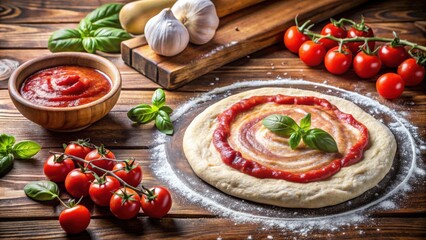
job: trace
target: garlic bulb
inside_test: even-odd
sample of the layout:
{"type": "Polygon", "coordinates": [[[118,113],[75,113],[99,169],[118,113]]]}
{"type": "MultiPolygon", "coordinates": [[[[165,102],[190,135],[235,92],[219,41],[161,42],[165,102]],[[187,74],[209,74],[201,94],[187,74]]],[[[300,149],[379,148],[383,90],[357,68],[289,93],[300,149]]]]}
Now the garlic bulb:
{"type": "Polygon", "coordinates": [[[165,56],[173,56],[178,54],[185,49],[189,42],[189,34],[187,30],[183,24],[177,20],[170,9],[168,8],[162,10],[159,14],[151,18],[147,23],[144,31],[146,39],[148,44],[157,54],[165,56]]]}
{"type": "Polygon", "coordinates": [[[214,36],[219,24],[219,18],[218,18],[214,4],[209,0],[178,0],[171,9],[176,18],[180,20],[185,26],[188,30],[190,37],[190,42],[196,44],[204,44],[211,40],[214,36]]]}

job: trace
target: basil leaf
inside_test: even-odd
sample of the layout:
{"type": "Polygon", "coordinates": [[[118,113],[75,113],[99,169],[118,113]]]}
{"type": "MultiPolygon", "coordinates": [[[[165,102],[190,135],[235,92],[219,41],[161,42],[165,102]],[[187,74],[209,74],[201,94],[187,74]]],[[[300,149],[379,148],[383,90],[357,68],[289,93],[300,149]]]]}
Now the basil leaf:
{"type": "Polygon", "coordinates": [[[28,183],[24,188],[24,191],[27,196],[32,199],[38,201],[49,201],[55,199],[59,194],[59,189],[56,183],[50,181],[46,181],[44,180],[42,181],[37,181],[28,183]]]}
{"type": "Polygon", "coordinates": [[[142,124],[144,124],[150,122],[155,119],[155,118],[157,114],[158,110],[154,108],[147,104],[141,104],[129,110],[127,114],[128,118],[135,122],[142,124]]]}
{"type": "Polygon", "coordinates": [[[78,26],[78,29],[80,29],[82,34],[82,37],[91,37],[91,31],[93,30],[93,26],[91,22],[85,18],[81,20],[78,26]]]}
{"type": "Polygon", "coordinates": [[[166,101],[166,97],[164,91],[161,89],[156,89],[152,97],[152,104],[157,107],[160,108],[164,105],[166,101]]]}
{"type": "Polygon", "coordinates": [[[117,28],[106,27],[102,28],[96,29],[93,35],[96,39],[97,46],[97,50],[99,50],[105,52],[120,52],[121,42],[125,40],[130,39],[131,37],[125,30],[117,28]]]}
{"type": "Polygon", "coordinates": [[[32,157],[38,153],[40,151],[41,147],[39,144],[33,141],[25,140],[26,141],[21,141],[15,144],[12,149],[13,154],[16,159],[28,159],[32,157]]]}
{"type": "Polygon", "coordinates": [[[9,154],[11,151],[12,147],[15,142],[15,140],[14,136],[5,134],[1,134],[0,137],[0,154],[5,155],[9,154]]]}
{"type": "Polygon", "coordinates": [[[171,121],[169,116],[165,111],[159,110],[155,121],[155,125],[157,128],[159,130],[164,133],[168,135],[172,135],[174,131],[172,122],[171,121]]]}
{"type": "Polygon", "coordinates": [[[93,29],[97,29],[99,28],[106,27],[121,28],[121,27],[118,16],[120,11],[123,6],[123,4],[112,3],[110,4],[105,4],[96,9],[87,15],[85,18],[91,22],[93,26],[93,29]]]}
{"type": "Polygon", "coordinates": [[[79,30],[73,29],[60,29],[62,30],[55,31],[51,36],[48,41],[48,47],[51,52],[61,52],[66,51],[83,52],[84,48],[82,42],[82,38],[81,33],[79,30]]]}
{"type": "Polygon", "coordinates": [[[91,53],[95,53],[96,51],[96,42],[97,42],[95,38],[91,37],[85,37],[82,42],[84,48],[86,52],[91,53]]]}
{"type": "Polygon", "coordinates": [[[12,154],[9,154],[5,155],[0,155],[0,177],[4,176],[5,175],[11,170],[13,166],[13,162],[14,158],[12,154]]]}
{"type": "Polygon", "coordinates": [[[336,143],[333,137],[328,133],[323,130],[316,128],[307,131],[303,138],[304,143],[310,147],[311,148],[317,149],[326,152],[338,152],[338,148],[336,143]]]}
{"type": "Polygon", "coordinates": [[[158,110],[161,110],[165,112],[169,115],[174,111],[168,106],[163,106],[158,110]]]}
{"type": "Polygon", "coordinates": [[[299,132],[293,132],[295,133],[291,134],[289,141],[289,144],[292,150],[296,149],[300,142],[302,137],[302,134],[299,132]]]}
{"type": "Polygon", "coordinates": [[[281,135],[286,137],[290,136],[294,132],[298,131],[299,127],[295,121],[291,118],[290,117],[276,114],[274,114],[267,117],[262,120],[262,124],[271,131],[279,135],[281,135]]]}
{"type": "Polygon", "coordinates": [[[308,131],[311,126],[311,115],[309,112],[305,117],[301,119],[300,124],[300,126],[303,130],[308,131]]]}

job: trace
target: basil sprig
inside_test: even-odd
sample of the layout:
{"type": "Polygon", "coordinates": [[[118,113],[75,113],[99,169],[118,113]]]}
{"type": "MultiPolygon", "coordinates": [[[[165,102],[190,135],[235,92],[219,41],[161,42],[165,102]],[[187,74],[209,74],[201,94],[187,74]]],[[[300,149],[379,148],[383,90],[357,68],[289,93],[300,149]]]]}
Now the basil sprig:
{"type": "Polygon", "coordinates": [[[173,125],[171,121],[170,116],[173,110],[169,106],[165,105],[166,99],[166,95],[162,89],[157,89],[154,93],[152,97],[152,105],[145,104],[141,104],[129,110],[127,114],[128,118],[133,121],[140,124],[145,124],[155,120],[155,125],[158,130],[168,135],[172,135],[174,131],[173,125]]]}
{"type": "Polygon", "coordinates": [[[12,168],[14,159],[28,159],[34,156],[40,151],[41,147],[39,144],[33,141],[26,140],[15,143],[15,137],[11,135],[1,134],[0,137],[0,177],[1,177],[8,173],[12,168]]]}
{"type": "Polygon", "coordinates": [[[85,51],[91,53],[95,53],[97,50],[105,52],[120,52],[120,43],[124,40],[130,39],[131,37],[126,31],[121,28],[118,15],[123,5],[123,4],[112,3],[103,5],[90,13],[83,19],[80,22],[77,29],[62,29],[54,32],[48,40],[48,47],[51,52],[57,52],[70,51],[81,52],[85,51]]]}
{"type": "Polygon", "coordinates": [[[43,180],[41,181],[36,181],[28,183],[24,188],[24,191],[27,196],[32,199],[38,201],[49,201],[54,199],[58,197],[59,195],[59,189],[56,183],[49,181],[43,180]]]}
{"type": "Polygon", "coordinates": [[[292,149],[296,149],[302,139],[303,141],[308,147],[322,151],[331,153],[338,152],[338,148],[336,143],[333,137],[328,133],[321,129],[317,128],[310,129],[311,125],[311,115],[309,112],[305,117],[300,120],[300,127],[291,117],[275,114],[271,115],[267,117],[262,120],[262,124],[271,131],[280,136],[289,137],[289,144],[292,149]]]}

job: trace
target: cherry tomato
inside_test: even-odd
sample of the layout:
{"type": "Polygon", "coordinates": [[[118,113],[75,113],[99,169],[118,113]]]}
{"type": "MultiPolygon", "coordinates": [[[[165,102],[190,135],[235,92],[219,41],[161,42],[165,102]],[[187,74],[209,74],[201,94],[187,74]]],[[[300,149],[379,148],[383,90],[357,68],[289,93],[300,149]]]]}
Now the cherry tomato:
{"type": "Polygon", "coordinates": [[[92,148],[88,147],[89,146],[87,141],[79,139],[79,140],[75,142],[71,142],[71,143],[67,145],[64,152],[69,155],[75,156],[80,158],[84,159],[87,154],[93,150],[92,148]]]}
{"type": "Polygon", "coordinates": [[[323,60],[326,53],[326,51],[324,47],[321,43],[316,43],[310,40],[305,42],[300,46],[299,51],[299,56],[300,58],[306,65],[311,66],[316,66],[322,63],[323,60]]]}
{"type": "MultiPolygon", "coordinates": [[[[328,23],[327,25],[322,28],[321,33],[322,35],[326,35],[330,34],[332,36],[339,38],[345,38],[347,34],[346,29],[342,26],[343,27],[339,27],[335,25],[332,23],[328,23]]],[[[338,45],[339,44],[335,41],[330,39],[324,39],[326,38],[320,40],[321,44],[322,43],[326,50],[328,50],[338,45]]]]}
{"type": "Polygon", "coordinates": [[[378,56],[366,54],[365,52],[361,51],[355,57],[353,61],[353,68],[355,72],[359,77],[364,78],[370,78],[376,75],[379,71],[381,67],[381,62],[378,56]]]}
{"type": "Polygon", "coordinates": [[[423,80],[425,76],[425,67],[416,63],[416,60],[413,58],[409,58],[400,64],[397,71],[400,76],[401,76],[405,83],[405,86],[414,86],[420,84],[423,80]]]}
{"type": "Polygon", "coordinates": [[[294,53],[298,53],[299,51],[300,46],[306,41],[309,40],[309,37],[302,33],[298,30],[297,26],[292,26],[286,30],[284,37],[284,43],[287,49],[294,53]]]}
{"type": "Polygon", "coordinates": [[[171,208],[172,204],[172,200],[171,196],[169,192],[166,188],[162,187],[153,187],[155,188],[149,190],[153,193],[153,196],[151,200],[150,198],[152,197],[147,197],[146,195],[142,195],[141,202],[141,206],[144,213],[148,216],[154,218],[160,218],[164,216],[168,213],[171,208]]]}
{"type": "MultiPolygon", "coordinates": [[[[359,30],[354,27],[352,27],[348,30],[347,35],[348,38],[363,37],[374,37],[374,34],[372,28],[367,26],[367,25],[365,26],[369,28],[368,29],[367,31],[359,30]]],[[[352,53],[354,54],[360,51],[360,46],[364,44],[364,42],[348,42],[347,44],[352,53]]],[[[375,46],[375,42],[374,41],[370,41],[369,40],[368,45],[371,51],[373,51],[375,46]]]]}
{"type": "Polygon", "coordinates": [[[110,209],[114,216],[120,219],[130,219],[136,217],[140,209],[140,197],[134,190],[127,188],[121,188],[116,190],[110,200],[110,209]]]}
{"type": "Polygon", "coordinates": [[[109,176],[105,176],[105,178],[102,177],[93,181],[89,188],[89,193],[90,197],[94,203],[100,206],[109,206],[110,200],[113,194],[116,190],[120,188],[120,183],[116,178],[109,176]]]}
{"type": "MultiPolygon", "coordinates": [[[[113,169],[115,162],[110,160],[104,159],[106,160],[99,160],[100,159],[104,158],[115,159],[115,156],[112,151],[109,150],[103,147],[103,145],[97,149],[95,149],[90,152],[86,155],[85,160],[91,161],[96,160],[98,160],[98,161],[93,162],[93,165],[104,169],[109,171],[113,169]]],[[[93,169],[91,165],[87,164],[85,165],[89,167],[87,168],[91,170],[94,172],[99,175],[102,175],[106,172],[97,169],[93,169]]]]}
{"type": "Polygon", "coordinates": [[[60,224],[64,231],[70,234],[76,234],[84,231],[88,226],[90,222],[90,213],[87,208],[81,205],[77,205],[75,206],[70,208],[62,211],[59,217],[59,220],[60,224]]]}
{"type": "Polygon", "coordinates": [[[68,173],[72,171],[75,167],[74,163],[71,159],[67,158],[64,159],[64,155],[60,156],[52,155],[45,161],[43,169],[44,173],[48,179],[54,182],[63,182],[65,179],[68,173]]]}
{"type": "Polygon", "coordinates": [[[143,176],[142,172],[142,168],[138,165],[138,163],[133,160],[132,162],[128,162],[127,166],[125,162],[120,162],[115,165],[113,169],[116,175],[126,182],[128,184],[134,187],[138,186],[142,180],[142,176],[143,176]]]}
{"type": "Polygon", "coordinates": [[[342,47],[342,52],[338,51],[339,47],[338,46],[329,50],[326,54],[324,59],[324,63],[326,68],[330,73],[337,74],[342,74],[346,72],[350,67],[352,63],[352,59],[353,57],[351,51],[345,46],[342,47]]]}
{"type": "Polygon", "coordinates": [[[68,193],[72,196],[78,198],[89,195],[89,188],[94,178],[93,174],[89,171],[84,172],[83,173],[81,169],[74,169],[66,176],[65,183],[65,187],[68,193]]]}
{"type": "Polygon", "coordinates": [[[378,93],[383,97],[389,99],[399,98],[404,90],[404,82],[400,75],[393,73],[386,73],[379,77],[376,83],[376,88],[378,93]]]}
{"type": "Polygon", "coordinates": [[[405,46],[396,46],[394,47],[390,45],[385,45],[381,47],[380,48],[378,54],[383,64],[388,67],[396,67],[400,65],[403,61],[410,57],[407,51],[404,47],[405,46]]]}

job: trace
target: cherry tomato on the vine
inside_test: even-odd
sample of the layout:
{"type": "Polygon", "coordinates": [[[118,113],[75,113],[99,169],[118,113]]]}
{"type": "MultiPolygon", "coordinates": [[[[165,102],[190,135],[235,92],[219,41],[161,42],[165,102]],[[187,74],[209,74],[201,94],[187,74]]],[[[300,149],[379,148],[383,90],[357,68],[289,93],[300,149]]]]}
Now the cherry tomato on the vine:
{"type": "Polygon", "coordinates": [[[126,182],[128,184],[134,187],[138,186],[142,180],[142,169],[137,162],[133,160],[134,161],[127,161],[127,165],[126,162],[120,162],[115,165],[113,169],[116,175],[126,182]]]}
{"type": "Polygon", "coordinates": [[[86,207],[81,205],[77,205],[70,208],[63,210],[59,216],[59,220],[60,224],[64,231],[70,234],[76,234],[84,231],[88,226],[90,222],[90,213],[86,207]]]}
{"type": "Polygon", "coordinates": [[[353,61],[353,68],[355,72],[359,77],[364,78],[370,78],[374,76],[380,71],[381,67],[381,61],[378,56],[370,54],[364,53],[366,52],[360,51],[355,57],[353,61]]]}
{"type": "MultiPolygon", "coordinates": [[[[339,38],[345,38],[347,34],[347,32],[344,26],[340,27],[332,23],[329,23],[323,27],[321,31],[321,35],[326,35],[330,34],[332,36],[339,38]]],[[[338,45],[339,44],[335,41],[330,39],[322,38],[324,39],[319,40],[327,50],[328,50],[338,45]]]]}
{"type": "Polygon", "coordinates": [[[385,45],[381,47],[380,48],[378,54],[383,64],[388,67],[396,67],[400,65],[403,61],[410,57],[407,51],[404,46],[397,46],[385,45]]]}
{"type": "Polygon", "coordinates": [[[136,217],[140,209],[140,197],[137,192],[129,188],[121,188],[116,190],[110,200],[110,209],[114,216],[120,219],[130,219],[136,217]]]}
{"type": "MultiPolygon", "coordinates": [[[[110,171],[112,170],[115,164],[116,163],[112,160],[106,160],[108,159],[98,160],[103,158],[114,159],[116,158],[113,152],[107,149],[102,145],[98,148],[93,150],[86,155],[85,160],[91,161],[96,160],[92,164],[96,166],[104,169],[110,171]]],[[[106,172],[96,169],[95,169],[89,164],[84,164],[89,167],[87,168],[93,171],[98,175],[102,175],[106,172]]]]}
{"type": "Polygon", "coordinates": [[[83,173],[81,169],[74,169],[66,176],[65,181],[65,187],[68,193],[72,196],[78,198],[89,195],[89,188],[94,178],[93,174],[89,171],[84,172],[83,173]]]}
{"type": "Polygon", "coordinates": [[[338,51],[339,47],[338,46],[329,50],[326,54],[324,59],[324,63],[326,68],[330,73],[337,74],[342,74],[346,72],[350,67],[351,66],[353,57],[351,51],[345,46],[342,47],[342,52],[338,51]]]}
{"type": "Polygon", "coordinates": [[[298,53],[300,47],[304,42],[309,40],[309,37],[304,34],[300,32],[297,26],[292,26],[286,30],[284,37],[284,43],[287,49],[294,53],[298,53]]]}
{"type": "Polygon", "coordinates": [[[100,206],[109,206],[110,201],[113,194],[116,190],[120,188],[120,182],[115,178],[111,176],[104,176],[106,177],[101,177],[97,179],[90,185],[89,189],[89,193],[90,197],[94,203],[100,206]]]}
{"type": "Polygon", "coordinates": [[[414,86],[420,84],[423,80],[425,76],[425,67],[417,63],[415,59],[413,58],[409,58],[400,64],[397,71],[398,73],[402,78],[404,80],[405,86],[414,86]]]}
{"type": "Polygon", "coordinates": [[[68,174],[68,173],[72,171],[75,167],[73,160],[64,157],[64,155],[59,156],[53,155],[51,155],[46,161],[43,168],[44,172],[44,173],[48,179],[54,182],[63,182],[68,174]]]}
{"type": "Polygon", "coordinates": [[[154,218],[160,218],[164,216],[168,213],[171,208],[172,204],[172,200],[171,196],[169,192],[166,188],[162,187],[155,187],[149,190],[154,194],[151,196],[142,195],[142,197],[140,201],[143,212],[148,216],[154,218]]]}
{"type": "Polygon", "coordinates": [[[80,139],[67,145],[64,152],[69,155],[76,156],[76,157],[84,159],[87,154],[93,150],[93,149],[88,146],[90,146],[88,142],[86,140],[82,140],[80,139]]]}
{"type": "Polygon", "coordinates": [[[393,73],[386,73],[381,76],[378,79],[376,83],[376,88],[378,93],[383,97],[389,99],[394,99],[400,97],[404,90],[404,82],[400,75],[393,73]]]}
{"type": "Polygon", "coordinates": [[[322,63],[323,60],[326,53],[326,51],[324,47],[321,43],[316,43],[310,40],[305,42],[300,46],[299,51],[299,56],[300,58],[306,65],[311,66],[316,66],[322,63]]]}
{"type": "MultiPolygon", "coordinates": [[[[348,38],[363,37],[374,37],[374,34],[372,28],[365,25],[368,29],[367,31],[363,30],[359,30],[355,27],[353,26],[348,30],[347,35],[348,38]]],[[[364,42],[348,42],[347,44],[352,53],[355,54],[360,51],[360,46],[364,44],[364,42]]],[[[368,43],[368,47],[369,47],[371,51],[373,51],[375,46],[375,42],[373,41],[369,41],[368,43]]]]}

